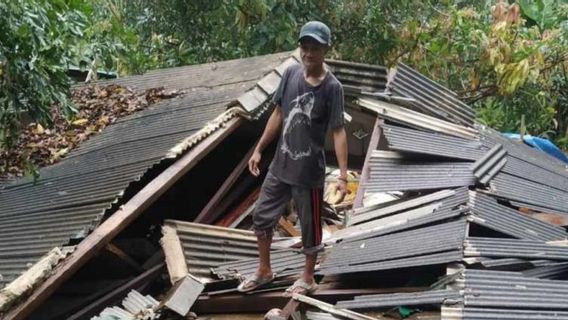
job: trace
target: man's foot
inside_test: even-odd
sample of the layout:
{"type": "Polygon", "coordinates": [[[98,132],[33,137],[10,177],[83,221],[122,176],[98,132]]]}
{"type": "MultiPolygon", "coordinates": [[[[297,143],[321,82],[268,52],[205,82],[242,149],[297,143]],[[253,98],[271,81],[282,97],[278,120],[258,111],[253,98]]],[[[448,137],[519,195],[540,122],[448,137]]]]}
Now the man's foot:
{"type": "Polygon", "coordinates": [[[284,294],[284,297],[292,297],[294,293],[305,295],[310,295],[314,293],[317,289],[318,286],[313,278],[312,279],[309,283],[302,278],[300,278],[294,282],[294,284],[285,290],[284,294]]]}
{"type": "Polygon", "coordinates": [[[240,292],[249,292],[259,288],[273,281],[275,277],[275,273],[271,273],[267,275],[263,275],[256,273],[248,277],[243,281],[240,284],[237,289],[240,292]]]}

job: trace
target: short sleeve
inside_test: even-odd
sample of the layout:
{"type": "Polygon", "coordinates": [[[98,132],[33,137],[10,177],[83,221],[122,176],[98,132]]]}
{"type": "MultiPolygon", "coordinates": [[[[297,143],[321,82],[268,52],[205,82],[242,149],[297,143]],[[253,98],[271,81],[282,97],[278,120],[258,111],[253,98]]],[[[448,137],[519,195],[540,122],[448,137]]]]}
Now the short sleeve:
{"type": "Polygon", "coordinates": [[[342,85],[339,83],[337,83],[331,87],[330,92],[330,98],[329,105],[331,110],[330,115],[328,126],[332,129],[336,129],[345,125],[344,112],[344,91],[342,85]]]}
{"type": "Polygon", "coordinates": [[[281,106],[282,104],[282,99],[285,89],[288,78],[290,73],[291,67],[289,67],[285,70],[277,89],[274,94],[272,98],[272,103],[281,106]]]}

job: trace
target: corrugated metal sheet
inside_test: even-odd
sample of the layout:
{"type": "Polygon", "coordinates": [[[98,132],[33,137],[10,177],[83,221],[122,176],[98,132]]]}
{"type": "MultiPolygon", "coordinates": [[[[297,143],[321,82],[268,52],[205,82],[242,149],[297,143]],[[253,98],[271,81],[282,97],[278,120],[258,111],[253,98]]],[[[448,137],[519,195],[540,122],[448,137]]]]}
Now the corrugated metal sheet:
{"type": "Polygon", "coordinates": [[[392,260],[369,263],[359,265],[355,265],[334,267],[323,267],[316,273],[320,275],[328,275],[352,273],[363,272],[389,270],[416,267],[422,267],[434,265],[444,264],[461,261],[463,257],[463,252],[459,250],[454,250],[438,253],[428,254],[410,257],[406,257],[392,260]]]}
{"type": "Polygon", "coordinates": [[[345,94],[349,96],[358,96],[365,92],[382,92],[386,89],[387,75],[387,68],[382,66],[359,63],[337,60],[327,59],[326,62],[330,69],[336,77],[343,85],[345,94]]]}
{"type": "Polygon", "coordinates": [[[482,126],[477,127],[481,134],[480,138],[485,145],[491,147],[498,143],[503,145],[506,148],[509,155],[547,170],[555,174],[562,176],[566,176],[568,173],[568,166],[564,163],[554,157],[552,157],[543,152],[530,147],[526,145],[522,142],[513,140],[505,137],[500,133],[493,129],[482,126]]]}
{"type": "MultiPolygon", "coordinates": [[[[281,250],[272,252],[270,257],[272,270],[274,272],[280,277],[291,275],[296,275],[301,273],[305,264],[305,255],[299,250],[289,249],[287,250],[281,250]]],[[[217,275],[221,279],[238,279],[252,275],[257,271],[259,261],[257,257],[250,259],[245,259],[221,264],[212,270],[213,274],[217,275]]]]}
{"type": "Polygon", "coordinates": [[[357,310],[358,309],[367,309],[402,306],[412,306],[434,304],[439,305],[445,302],[452,304],[460,302],[462,297],[458,291],[447,289],[441,290],[434,290],[418,292],[383,294],[355,296],[353,300],[338,301],[336,304],[337,307],[357,310]]]}
{"type": "Polygon", "coordinates": [[[543,213],[550,213],[562,215],[568,215],[568,212],[564,212],[560,211],[535,205],[516,201],[511,201],[510,199],[510,204],[516,207],[523,208],[527,208],[532,210],[535,211],[543,213]]]}
{"type": "Polygon", "coordinates": [[[188,268],[190,273],[196,276],[205,278],[212,279],[211,269],[216,268],[227,262],[240,260],[258,257],[257,240],[253,232],[236,229],[219,227],[202,224],[173,220],[165,220],[164,225],[169,226],[175,229],[180,240],[188,268]]]}
{"type": "Polygon", "coordinates": [[[276,67],[287,54],[278,54],[248,59],[204,65],[154,71],[144,75],[112,81],[123,85],[135,86],[138,90],[164,86],[168,89],[188,89],[187,93],[180,97],[162,101],[137,113],[121,119],[84,143],[59,163],[41,170],[41,178],[35,185],[31,180],[23,179],[7,186],[0,193],[0,261],[1,287],[24,271],[51,248],[67,244],[71,238],[83,238],[98,224],[107,209],[122,197],[126,189],[141,178],[149,168],[163,159],[177,156],[170,151],[184,139],[198,132],[205,124],[225,111],[227,103],[234,100],[266,73],[276,67]]]}
{"type": "Polygon", "coordinates": [[[568,262],[554,262],[543,266],[536,267],[531,269],[525,270],[522,272],[523,276],[528,277],[533,277],[547,279],[553,279],[564,276],[568,275],[568,262]]]}
{"type": "Polygon", "coordinates": [[[471,185],[475,183],[475,178],[470,169],[470,163],[464,162],[435,162],[413,161],[407,160],[403,158],[398,154],[384,151],[374,151],[370,160],[370,179],[366,186],[368,191],[375,192],[417,190],[422,190],[455,187],[471,185]]]}
{"type": "Polygon", "coordinates": [[[365,239],[410,229],[420,226],[426,225],[456,217],[465,214],[470,210],[466,206],[468,199],[468,194],[466,189],[457,189],[452,196],[442,200],[416,208],[357,225],[348,227],[337,231],[332,234],[330,241],[336,241],[340,239],[349,239],[352,241],[365,239]]]}
{"type": "Polygon", "coordinates": [[[441,200],[456,194],[455,190],[447,189],[449,190],[443,190],[409,199],[399,199],[390,203],[384,203],[379,206],[358,208],[347,212],[346,224],[349,226],[359,224],[367,221],[372,220],[417,207],[440,200],[441,200]]]}
{"type": "Polygon", "coordinates": [[[464,252],[465,256],[497,257],[536,259],[568,260],[568,247],[558,246],[551,245],[541,241],[514,239],[494,238],[468,237],[465,241],[465,248],[464,252]]]}
{"type": "Polygon", "coordinates": [[[490,182],[491,192],[496,195],[505,198],[517,201],[524,202],[560,211],[568,212],[568,192],[564,192],[552,187],[534,182],[518,177],[503,173],[500,173],[490,182]]]}
{"type": "Polygon", "coordinates": [[[443,119],[468,126],[473,126],[475,115],[471,107],[459,100],[455,93],[427,78],[411,68],[403,64],[398,64],[393,77],[388,86],[389,90],[396,94],[414,98],[416,100],[415,107],[424,113],[443,119]]]}
{"type": "Polygon", "coordinates": [[[568,191],[568,171],[563,175],[547,170],[541,167],[540,164],[534,164],[510,155],[507,162],[503,169],[503,172],[528,180],[555,188],[562,191],[568,191]]]}
{"type": "Polygon", "coordinates": [[[433,117],[402,107],[402,106],[374,99],[365,98],[357,99],[357,104],[363,108],[375,113],[380,117],[411,127],[419,129],[424,129],[428,131],[440,133],[468,139],[475,139],[479,136],[477,130],[467,127],[462,126],[433,117]]]}
{"type": "MultiPolygon", "coordinates": [[[[374,270],[381,262],[390,263],[397,259],[420,256],[426,256],[432,254],[453,251],[457,252],[461,249],[465,233],[466,223],[464,219],[413,230],[366,239],[353,241],[347,240],[333,247],[323,263],[321,269],[324,274],[335,273],[347,273],[356,270],[374,270]]],[[[426,261],[428,257],[423,257],[422,261],[426,261]]]]}
{"type": "Polygon", "coordinates": [[[554,262],[551,260],[529,260],[517,258],[500,258],[496,259],[488,258],[480,258],[481,259],[479,262],[484,268],[489,269],[497,269],[512,270],[515,268],[522,268],[531,267],[536,265],[542,261],[549,263],[554,262]]]}
{"type": "Polygon", "coordinates": [[[564,281],[540,279],[524,277],[521,273],[515,272],[499,271],[477,270],[465,270],[463,273],[463,278],[457,279],[456,284],[464,291],[464,306],[505,308],[528,309],[539,309],[564,310],[568,309],[568,283],[564,281]]]}
{"type": "Polygon", "coordinates": [[[549,224],[522,214],[518,211],[499,204],[494,198],[477,192],[470,192],[470,205],[474,214],[472,217],[474,222],[492,229],[517,238],[524,239],[547,241],[567,239],[568,234],[563,228],[554,226],[549,224]]]}
{"type": "Polygon", "coordinates": [[[507,153],[505,149],[499,144],[497,144],[486,153],[474,163],[473,163],[471,168],[475,177],[478,179],[481,184],[486,184],[492,179],[500,172],[507,162],[507,158],[506,157],[507,153]]]}
{"type": "Polygon", "coordinates": [[[449,307],[443,306],[441,314],[443,320],[490,320],[488,319],[502,320],[568,320],[568,312],[558,311],[533,310],[504,309],[465,307],[449,307]]]}
{"type": "Polygon", "coordinates": [[[481,158],[487,150],[485,146],[477,140],[461,138],[438,133],[433,133],[391,125],[383,124],[381,127],[388,143],[389,148],[393,150],[410,152],[468,160],[475,160],[481,158]]]}
{"type": "Polygon", "coordinates": [[[159,314],[155,313],[154,311],[158,306],[160,302],[148,295],[144,296],[133,289],[122,302],[123,308],[117,307],[105,308],[100,315],[90,319],[95,320],[107,320],[111,319],[124,320],[130,320],[139,319],[150,320],[159,318],[159,314]]]}

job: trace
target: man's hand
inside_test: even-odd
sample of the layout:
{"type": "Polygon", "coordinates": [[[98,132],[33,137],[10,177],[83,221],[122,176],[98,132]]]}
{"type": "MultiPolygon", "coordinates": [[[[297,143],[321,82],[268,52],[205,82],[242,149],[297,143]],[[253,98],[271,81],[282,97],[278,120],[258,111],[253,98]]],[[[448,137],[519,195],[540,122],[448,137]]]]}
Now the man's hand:
{"type": "Polygon", "coordinates": [[[340,192],[340,202],[343,201],[344,197],[346,196],[348,192],[347,187],[347,179],[345,178],[339,177],[337,180],[336,188],[335,193],[340,192]]]}
{"type": "Polygon", "coordinates": [[[258,166],[260,162],[261,158],[261,153],[257,150],[255,150],[251,156],[248,163],[249,170],[253,176],[258,177],[260,173],[260,170],[258,166]]]}

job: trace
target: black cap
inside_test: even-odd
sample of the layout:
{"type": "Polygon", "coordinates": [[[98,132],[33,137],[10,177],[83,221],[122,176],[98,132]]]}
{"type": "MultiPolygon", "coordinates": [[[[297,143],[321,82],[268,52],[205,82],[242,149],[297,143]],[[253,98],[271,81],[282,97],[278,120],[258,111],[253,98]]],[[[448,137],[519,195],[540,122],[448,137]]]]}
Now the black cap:
{"type": "Polygon", "coordinates": [[[329,27],[323,23],[318,21],[310,21],[304,25],[301,29],[300,34],[298,39],[300,40],[305,37],[310,37],[322,44],[330,45],[331,41],[331,33],[329,27]]]}

